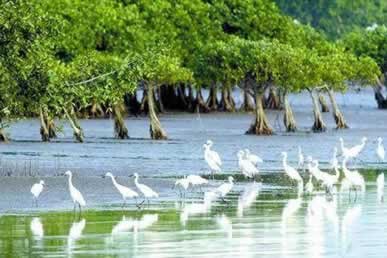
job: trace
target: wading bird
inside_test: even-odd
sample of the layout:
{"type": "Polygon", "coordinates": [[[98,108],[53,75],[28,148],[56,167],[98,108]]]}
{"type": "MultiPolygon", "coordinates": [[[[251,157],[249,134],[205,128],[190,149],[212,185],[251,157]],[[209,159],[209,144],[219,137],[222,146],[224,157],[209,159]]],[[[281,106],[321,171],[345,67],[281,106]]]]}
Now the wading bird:
{"type": "Polygon", "coordinates": [[[298,193],[299,197],[302,194],[303,190],[303,180],[299,173],[296,169],[292,167],[287,164],[287,154],[286,152],[282,152],[283,160],[283,167],[286,174],[292,179],[297,181],[298,193]]]}
{"type": "Polygon", "coordinates": [[[383,139],[380,137],[378,137],[378,146],[376,151],[380,162],[383,162],[385,158],[385,150],[383,144],[383,139]]]}
{"type": "Polygon", "coordinates": [[[379,202],[383,202],[384,200],[384,173],[380,173],[382,174],[379,174],[376,181],[377,183],[377,197],[379,201],[379,202]]]}
{"type": "Polygon", "coordinates": [[[134,182],[136,186],[143,195],[145,199],[140,205],[145,202],[146,199],[148,203],[149,206],[150,200],[148,199],[153,198],[158,198],[159,196],[159,194],[153,190],[148,186],[144,184],[139,183],[138,181],[139,175],[136,173],[134,173],[133,176],[135,177],[134,182]]]}
{"type": "Polygon", "coordinates": [[[179,179],[176,180],[174,185],[173,188],[178,187],[179,187],[180,196],[182,197],[183,195],[185,198],[185,192],[188,190],[190,182],[189,179],[188,179],[184,176],[183,178],[179,179]],[[184,192],[180,191],[183,189],[184,192]]]}
{"type": "Polygon", "coordinates": [[[213,176],[214,178],[214,173],[218,173],[221,172],[221,167],[222,163],[219,154],[215,151],[211,150],[212,145],[213,147],[213,142],[210,140],[208,140],[206,144],[203,145],[204,151],[204,156],[205,160],[210,168],[213,176]]]}
{"type": "Polygon", "coordinates": [[[81,211],[81,207],[87,206],[86,205],[86,203],[82,195],[79,190],[74,187],[72,181],[72,173],[71,171],[67,171],[66,170],[65,175],[68,176],[68,182],[69,190],[72,200],[74,204],[74,212],[76,209],[76,205],[80,206],[79,207],[80,213],[81,211]]]}
{"type": "Polygon", "coordinates": [[[346,167],[346,164],[347,160],[345,157],[342,162],[342,167],[344,174],[346,180],[348,184],[349,190],[354,190],[356,194],[355,201],[357,197],[357,191],[360,187],[361,192],[365,192],[365,182],[364,178],[357,170],[351,171],[346,167]]]}
{"type": "Polygon", "coordinates": [[[344,146],[344,142],[343,138],[339,138],[340,142],[342,154],[344,157],[345,158],[349,159],[352,158],[357,158],[357,157],[364,148],[366,143],[367,139],[366,137],[363,137],[361,141],[361,144],[355,146],[351,148],[348,148],[344,146]]]}
{"type": "Polygon", "coordinates": [[[245,149],[244,152],[245,158],[249,161],[255,166],[257,166],[258,163],[263,163],[263,161],[258,155],[252,154],[251,153],[249,149],[245,149]]]}
{"type": "Polygon", "coordinates": [[[31,190],[30,190],[33,196],[34,200],[36,206],[38,206],[38,199],[40,195],[43,190],[45,183],[43,180],[40,180],[39,183],[35,183],[31,188],[31,190]]]}
{"type": "Polygon", "coordinates": [[[104,177],[110,177],[112,181],[113,184],[121,195],[123,200],[123,207],[124,207],[128,198],[137,198],[139,194],[128,187],[122,185],[116,182],[116,180],[112,173],[108,172],[109,173],[106,173],[104,177]]]}
{"type": "Polygon", "coordinates": [[[193,187],[196,186],[201,186],[207,184],[208,184],[208,180],[197,175],[189,175],[188,174],[187,179],[193,187]]]}
{"type": "Polygon", "coordinates": [[[330,160],[331,167],[333,170],[336,166],[337,168],[339,164],[339,162],[337,158],[337,151],[338,153],[337,147],[334,147],[333,155],[331,161],[330,160]]]}
{"type": "Polygon", "coordinates": [[[242,174],[246,177],[250,178],[254,178],[259,172],[256,166],[249,160],[248,160],[244,154],[246,154],[241,150],[240,150],[237,155],[238,157],[238,164],[242,174]]]}
{"type": "Polygon", "coordinates": [[[222,200],[224,202],[226,202],[224,198],[232,189],[234,185],[233,180],[234,180],[232,176],[229,176],[228,178],[228,182],[224,183],[214,190],[214,193],[218,195],[222,200]]]}

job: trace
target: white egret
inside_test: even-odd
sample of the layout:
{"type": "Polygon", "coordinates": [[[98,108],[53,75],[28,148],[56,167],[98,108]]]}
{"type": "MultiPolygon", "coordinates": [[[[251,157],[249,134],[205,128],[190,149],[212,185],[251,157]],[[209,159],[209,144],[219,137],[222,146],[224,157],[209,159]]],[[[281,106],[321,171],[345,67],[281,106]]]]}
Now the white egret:
{"type": "Polygon", "coordinates": [[[349,186],[349,190],[355,189],[356,196],[357,198],[357,191],[359,187],[362,192],[365,192],[365,182],[364,178],[357,170],[353,171],[350,171],[346,166],[347,159],[345,157],[342,162],[342,167],[344,174],[349,186]]]}
{"type": "Polygon", "coordinates": [[[226,202],[225,201],[224,197],[231,191],[234,185],[233,180],[234,180],[232,176],[229,176],[228,178],[228,182],[224,183],[214,190],[214,193],[218,195],[222,200],[222,201],[226,202]]]}
{"type": "Polygon", "coordinates": [[[39,183],[35,183],[31,188],[31,190],[30,190],[33,196],[36,206],[38,206],[38,199],[40,195],[43,190],[45,183],[43,180],[40,180],[39,183]]]}
{"type": "Polygon", "coordinates": [[[35,217],[31,220],[30,227],[31,231],[34,237],[38,240],[39,240],[44,236],[44,232],[43,225],[41,222],[40,218],[36,217],[35,217]]]}
{"type": "Polygon", "coordinates": [[[122,185],[116,182],[116,180],[112,173],[109,172],[105,174],[105,177],[110,177],[112,181],[113,184],[121,195],[123,200],[124,201],[123,206],[126,204],[126,200],[132,198],[137,198],[139,194],[128,187],[122,185]]]}
{"type": "Polygon", "coordinates": [[[221,172],[221,168],[222,164],[219,154],[215,151],[211,150],[213,143],[211,140],[208,140],[206,144],[203,145],[204,151],[204,158],[211,170],[212,175],[214,176],[214,173],[218,173],[221,172]]]}
{"type": "Polygon", "coordinates": [[[67,171],[66,170],[65,175],[68,176],[68,182],[69,190],[72,200],[74,204],[74,212],[77,204],[79,207],[80,212],[82,207],[86,206],[86,203],[82,195],[79,190],[74,187],[72,181],[72,176],[73,176],[71,171],[67,171]]]}
{"type": "Polygon", "coordinates": [[[298,148],[298,168],[302,168],[304,170],[305,161],[304,156],[302,152],[302,150],[300,146],[298,148]]]}
{"type": "Polygon", "coordinates": [[[325,186],[327,192],[331,194],[333,190],[333,186],[338,182],[339,177],[339,173],[338,169],[335,169],[336,173],[335,175],[332,175],[328,173],[321,171],[318,166],[319,166],[319,162],[316,160],[314,160],[310,157],[308,157],[308,169],[311,174],[315,177],[317,181],[321,181],[322,185],[325,186]],[[313,167],[311,164],[312,162],[314,165],[313,167]]]}
{"type": "Polygon", "coordinates": [[[176,180],[174,186],[175,187],[179,187],[180,195],[181,196],[183,196],[183,194],[181,190],[183,189],[184,193],[184,197],[185,197],[185,193],[188,189],[190,184],[190,180],[185,176],[183,178],[179,179],[176,180]]]}
{"type": "Polygon", "coordinates": [[[363,137],[361,141],[361,144],[355,146],[351,148],[348,148],[344,146],[344,142],[343,138],[338,139],[340,140],[342,154],[344,157],[345,158],[356,158],[364,148],[366,143],[367,139],[366,137],[363,137]]]}
{"type": "Polygon", "coordinates": [[[263,160],[257,155],[251,153],[249,149],[246,149],[244,150],[245,158],[249,161],[255,166],[257,166],[258,163],[263,163],[263,160]]]}
{"type": "Polygon", "coordinates": [[[383,202],[384,200],[384,173],[380,173],[377,178],[376,183],[377,181],[377,197],[379,201],[379,202],[383,202]]]}
{"type": "Polygon", "coordinates": [[[145,199],[142,203],[146,200],[147,200],[149,206],[149,198],[158,198],[159,196],[159,194],[153,190],[148,186],[144,184],[138,183],[139,174],[135,173],[132,175],[135,177],[134,182],[136,186],[143,195],[145,199]]]}
{"type": "Polygon", "coordinates": [[[188,174],[187,179],[192,186],[199,186],[203,185],[208,184],[208,180],[197,175],[189,175],[188,174]]]}
{"type": "Polygon", "coordinates": [[[378,159],[379,157],[380,162],[383,162],[385,158],[385,150],[383,144],[383,139],[380,137],[378,137],[378,146],[376,151],[377,153],[378,159]]]}
{"type": "Polygon", "coordinates": [[[282,152],[283,160],[283,167],[286,174],[292,179],[297,181],[298,193],[299,197],[302,194],[303,190],[303,180],[299,173],[296,169],[292,167],[287,164],[287,152],[282,152]]]}
{"type": "Polygon", "coordinates": [[[338,153],[337,147],[334,147],[333,155],[331,160],[330,161],[331,167],[333,170],[336,166],[337,168],[339,164],[339,162],[337,158],[337,151],[338,153]]]}
{"type": "Polygon", "coordinates": [[[241,150],[240,150],[237,155],[238,157],[238,164],[242,174],[246,177],[251,178],[255,178],[253,177],[259,173],[259,172],[256,166],[249,160],[248,160],[244,154],[246,154],[241,150]]]}
{"type": "Polygon", "coordinates": [[[311,174],[309,177],[309,181],[306,183],[305,188],[305,193],[308,195],[312,195],[314,190],[314,188],[312,180],[313,176],[311,174]]]}

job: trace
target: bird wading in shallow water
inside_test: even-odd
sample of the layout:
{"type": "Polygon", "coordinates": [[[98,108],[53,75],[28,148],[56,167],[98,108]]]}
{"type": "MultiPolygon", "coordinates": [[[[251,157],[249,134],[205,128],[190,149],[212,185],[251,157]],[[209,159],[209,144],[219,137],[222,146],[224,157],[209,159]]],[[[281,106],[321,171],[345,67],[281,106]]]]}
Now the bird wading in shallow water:
{"type": "Polygon", "coordinates": [[[385,156],[385,150],[383,144],[383,139],[380,137],[379,136],[377,140],[378,142],[377,150],[376,150],[378,158],[380,162],[384,162],[385,156]]]}
{"type": "Polygon", "coordinates": [[[36,207],[38,206],[38,199],[43,190],[45,183],[43,180],[40,180],[39,183],[35,183],[31,188],[31,190],[30,190],[33,196],[33,197],[36,207]]]}
{"type": "MultiPolygon", "coordinates": [[[[121,195],[123,200],[123,204],[122,207],[124,207],[127,199],[135,198],[135,200],[138,196],[138,193],[134,191],[128,187],[122,185],[116,182],[116,180],[112,173],[108,172],[109,173],[106,173],[104,177],[110,177],[112,181],[113,184],[118,191],[121,195]]],[[[137,204],[137,199],[136,202],[137,204]]]]}
{"type": "Polygon", "coordinates": [[[210,168],[212,176],[213,176],[214,179],[214,174],[217,173],[221,172],[222,161],[221,160],[219,154],[215,151],[211,150],[212,145],[213,147],[213,142],[210,140],[208,140],[206,144],[203,145],[204,151],[204,158],[210,168]]]}
{"type": "Polygon", "coordinates": [[[74,213],[76,209],[77,204],[81,213],[82,209],[81,207],[85,207],[86,205],[86,203],[83,197],[83,196],[78,189],[75,188],[72,182],[72,177],[73,175],[71,171],[66,171],[65,174],[68,178],[68,184],[70,195],[74,204],[74,213]]]}
{"type": "Polygon", "coordinates": [[[282,152],[283,160],[283,167],[286,174],[292,179],[297,181],[298,195],[300,197],[303,192],[303,180],[299,173],[296,169],[292,167],[287,164],[287,152],[282,152]]]}
{"type": "Polygon", "coordinates": [[[159,194],[153,190],[148,186],[144,184],[138,183],[139,175],[136,173],[133,174],[134,178],[134,182],[137,188],[142,194],[144,197],[144,201],[138,205],[144,204],[145,200],[146,200],[149,207],[150,202],[150,198],[158,198],[159,196],[159,194]]]}

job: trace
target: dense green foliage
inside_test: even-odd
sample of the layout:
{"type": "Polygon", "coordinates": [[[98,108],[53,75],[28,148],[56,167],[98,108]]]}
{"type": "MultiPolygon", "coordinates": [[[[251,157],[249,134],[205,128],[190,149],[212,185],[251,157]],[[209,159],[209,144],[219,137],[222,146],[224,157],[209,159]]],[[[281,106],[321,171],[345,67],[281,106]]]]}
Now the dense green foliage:
{"type": "MultiPolygon", "coordinates": [[[[95,103],[109,107],[119,105],[127,94],[133,93],[137,87],[152,87],[184,85],[206,87],[214,83],[223,87],[243,84],[254,93],[263,91],[268,87],[276,86],[291,92],[328,85],[335,90],[345,90],[347,80],[372,80],[378,73],[371,59],[359,58],[347,53],[347,49],[332,44],[310,26],[298,23],[282,13],[275,3],[269,0],[231,0],[195,1],[183,0],[174,1],[160,0],[153,1],[105,0],[98,1],[90,0],[13,0],[0,2],[0,122],[11,116],[32,115],[40,113],[43,120],[42,112],[51,117],[61,116],[68,111],[86,109],[95,103]]],[[[365,53],[381,64],[380,56],[365,53]]],[[[78,126],[75,118],[71,120],[74,128],[78,126]]],[[[153,99],[153,89],[150,93],[153,99]]]]}

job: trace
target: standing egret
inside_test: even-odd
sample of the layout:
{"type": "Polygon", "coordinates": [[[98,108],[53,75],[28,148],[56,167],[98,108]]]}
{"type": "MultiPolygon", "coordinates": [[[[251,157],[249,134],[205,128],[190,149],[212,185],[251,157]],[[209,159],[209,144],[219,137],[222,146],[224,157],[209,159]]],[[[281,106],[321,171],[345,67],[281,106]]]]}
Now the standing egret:
{"type": "Polygon", "coordinates": [[[40,180],[39,183],[35,183],[31,188],[31,190],[30,190],[33,196],[36,206],[38,206],[38,199],[40,195],[43,190],[45,183],[43,180],[40,180]]]}
{"type": "Polygon", "coordinates": [[[181,188],[182,188],[184,192],[184,196],[185,198],[185,193],[188,189],[189,188],[190,180],[186,177],[184,176],[183,178],[179,179],[176,180],[173,188],[176,187],[181,187],[179,188],[180,194],[180,196],[183,196],[183,194],[181,190],[181,188]]]}
{"type": "Polygon", "coordinates": [[[118,191],[122,196],[123,201],[123,207],[125,206],[127,197],[128,198],[137,198],[139,194],[128,187],[122,185],[117,183],[115,178],[112,173],[109,172],[105,174],[105,177],[110,177],[114,186],[115,186],[118,191]]]}
{"type": "Polygon", "coordinates": [[[318,166],[319,166],[319,162],[317,160],[313,160],[310,158],[308,158],[309,162],[314,163],[314,167],[309,164],[308,163],[308,168],[311,174],[319,181],[321,181],[323,186],[325,186],[325,189],[327,193],[332,194],[333,190],[333,186],[337,183],[340,175],[337,167],[335,167],[335,173],[334,175],[321,171],[318,166]]]}
{"type": "Polygon", "coordinates": [[[252,154],[251,154],[249,149],[246,149],[244,150],[245,158],[249,161],[255,166],[257,166],[258,163],[262,163],[263,161],[258,155],[252,154]]]}
{"type": "Polygon", "coordinates": [[[305,187],[305,191],[307,195],[312,195],[314,190],[314,188],[312,180],[313,176],[311,175],[309,176],[309,180],[306,184],[305,187]]]}
{"type": "Polygon", "coordinates": [[[301,147],[299,145],[298,150],[298,168],[302,168],[304,171],[305,166],[305,162],[304,155],[303,155],[301,147]]]}
{"type": "Polygon", "coordinates": [[[343,138],[338,139],[340,140],[342,154],[344,157],[345,158],[356,158],[364,148],[366,143],[367,139],[366,137],[363,137],[361,141],[361,144],[355,146],[351,148],[348,148],[344,146],[344,142],[343,138]]]}
{"type": "Polygon", "coordinates": [[[228,178],[228,182],[224,183],[214,190],[214,194],[215,193],[221,198],[223,202],[226,202],[224,198],[232,189],[234,185],[233,180],[234,180],[232,176],[229,176],[228,178]]]}
{"type": "Polygon", "coordinates": [[[251,161],[246,158],[245,154],[242,150],[240,151],[239,151],[237,155],[238,157],[238,164],[241,171],[244,176],[250,178],[254,178],[259,172],[257,168],[251,161]]]}
{"type": "Polygon", "coordinates": [[[159,196],[159,194],[153,190],[148,186],[144,184],[138,183],[139,174],[135,173],[132,175],[135,177],[134,182],[136,186],[140,191],[143,195],[145,199],[144,200],[140,205],[146,200],[147,200],[148,204],[150,203],[149,198],[158,198],[159,196]]]}
{"type": "Polygon", "coordinates": [[[199,186],[203,185],[208,184],[208,180],[197,175],[189,175],[188,174],[187,179],[192,186],[199,186]]]}
{"type": "Polygon", "coordinates": [[[221,167],[222,163],[219,154],[215,151],[211,150],[213,143],[211,140],[208,140],[206,144],[203,145],[204,151],[204,156],[205,160],[210,168],[213,176],[214,178],[214,173],[218,173],[221,172],[221,167]]]}
{"type": "Polygon", "coordinates": [[[336,167],[338,167],[339,162],[337,158],[337,151],[338,153],[337,147],[334,147],[333,155],[331,161],[330,160],[331,168],[334,169],[336,167]]]}
{"type": "Polygon", "coordinates": [[[74,187],[72,181],[72,173],[71,171],[67,171],[66,170],[65,175],[68,176],[68,182],[69,190],[72,200],[74,204],[74,212],[76,209],[76,205],[80,206],[79,207],[80,213],[81,211],[81,207],[83,207],[87,204],[86,203],[82,195],[79,190],[74,187]]]}
{"type": "Polygon", "coordinates": [[[303,180],[299,173],[296,169],[292,167],[287,164],[287,152],[282,152],[283,160],[283,167],[286,174],[292,179],[297,181],[298,193],[299,197],[302,194],[303,190],[303,180]]]}
{"type": "Polygon", "coordinates": [[[345,178],[347,181],[349,186],[349,190],[354,189],[356,194],[356,199],[357,197],[357,193],[358,187],[364,194],[365,190],[365,182],[364,178],[357,170],[353,171],[350,171],[346,166],[347,159],[345,157],[342,162],[342,167],[344,174],[345,178]]]}
{"type": "Polygon", "coordinates": [[[377,154],[378,157],[380,162],[383,162],[385,158],[385,150],[383,144],[383,139],[380,137],[378,137],[378,141],[377,154]]]}
{"type": "Polygon", "coordinates": [[[380,173],[382,174],[379,174],[376,181],[377,181],[377,195],[379,202],[383,202],[384,200],[384,173],[380,173]]]}

